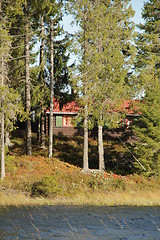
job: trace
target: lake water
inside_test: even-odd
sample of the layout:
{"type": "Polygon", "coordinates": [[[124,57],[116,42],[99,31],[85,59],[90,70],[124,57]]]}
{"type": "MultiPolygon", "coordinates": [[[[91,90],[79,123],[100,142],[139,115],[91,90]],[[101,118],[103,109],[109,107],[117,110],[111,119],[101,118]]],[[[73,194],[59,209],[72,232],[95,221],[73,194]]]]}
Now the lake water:
{"type": "Polygon", "coordinates": [[[0,240],[7,239],[28,239],[63,240],[76,240],[81,239],[90,240],[95,239],[102,240],[160,240],[160,207],[99,207],[87,206],[83,207],[73,206],[44,206],[42,207],[25,207],[19,208],[13,207],[5,209],[0,209],[0,240]]]}

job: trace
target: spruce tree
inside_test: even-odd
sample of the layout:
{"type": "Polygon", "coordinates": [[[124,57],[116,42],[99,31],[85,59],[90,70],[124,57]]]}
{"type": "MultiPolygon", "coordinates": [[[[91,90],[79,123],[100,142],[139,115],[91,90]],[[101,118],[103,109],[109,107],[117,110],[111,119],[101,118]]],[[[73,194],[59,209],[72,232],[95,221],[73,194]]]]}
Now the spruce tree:
{"type": "Polygon", "coordinates": [[[13,126],[15,121],[16,121],[17,115],[21,115],[23,114],[23,110],[22,106],[20,102],[20,97],[18,93],[11,87],[10,82],[8,75],[8,65],[10,58],[11,41],[12,39],[8,31],[9,25],[7,17],[4,11],[4,4],[3,0],[0,4],[0,58],[0,124],[1,140],[0,144],[1,148],[0,147],[1,157],[1,179],[3,180],[5,176],[5,153],[4,149],[5,145],[4,139],[5,133],[8,133],[13,130],[13,126]]]}
{"type": "Polygon", "coordinates": [[[5,176],[5,157],[4,148],[5,142],[4,144],[5,128],[5,102],[7,94],[6,84],[7,70],[7,62],[9,58],[10,40],[10,38],[8,34],[6,23],[7,19],[2,12],[2,3],[0,3],[0,33],[1,37],[0,44],[0,95],[1,93],[0,102],[0,129],[1,137],[0,141],[1,163],[1,179],[3,180],[5,176]]]}
{"type": "MultiPolygon", "coordinates": [[[[141,31],[138,36],[137,40],[137,44],[138,54],[136,63],[137,75],[137,89],[141,95],[140,117],[139,118],[136,125],[135,131],[139,140],[136,146],[135,150],[139,159],[143,165],[147,171],[142,173],[149,175],[147,176],[155,175],[159,175],[160,171],[160,96],[160,32],[160,0],[151,0],[144,3],[142,14],[144,20],[144,24],[140,24],[139,27],[141,31]]],[[[139,172],[142,172],[142,169],[135,163],[136,166],[139,172]]]]}
{"type": "MultiPolygon", "coordinates": [[[[34,40],[33,35],[35,36],[34,30],[35,22],[33,17],[37,6],[36,1],[24,1],[22,0],[15,3],[15,1],[10,1],[10,3],[6,3],[6,8],[5,10],[10,20],[11,25],[10,28],[10,32],[13,36],[12,47],[12,54],[11,52],[12,60],[10,66],[11,66],[9,76],[13,76],[11,84],[16,88],[19,89],[25,103],[25,110],[28,117],[26,120],[26,155],[32,155],[31,132],[31,88],[30,67],[30,63],[33,63],[32,58],[30,52],[32,48],[34,40]]],[[[37,14],[38,16],[38,11],[37,14]]]]}
{"type": "MultiPolygon", "coordinates": [[[[43,36],[48,34],[48,28],[50,20],[50,16],[56,16],[55,21],[57,29],[59,29],[59,26],[57,26],[61,19],[61,10],[62,2],[53,0],[47,1],[48,0],[38,1],[36,0],[32,1],[28,0],[28,1],[21,0],[16,2],[11,0],[10,5],[8,2],[5,4],[6,12],[11,20],[10,33],[14,35],[12,45],[12,60],[10,64],[10,69],[9,75],[13,76],[12,79],[12,86],[18,89],[24,99],[24,103],[26,107],[26,111],[28,115],[28,119],[26,121],[26,153],[31,155],[31,94],[31,93],[35,94],[32,100],[34,103],[33,107],[41,105],[42,119],[43,121],[44,117],[44,105],[47,105],[47,97],[48,88],[47,84],[48,80],[47,76],[46,76],[49,71],[44,71],[44,69],[48,69],[43,65],[47,62],[47,55],[45,49],[47,49],[46,45],[48,39],[43,36]],[[35,63],[35,58],[36,54],[32,54],[32,51],[38,38],[42,39],[41,44],[41,58],[40,60],[39,75],[37,71],[37,67],[32,67],[31,64],[35,63]],[[44,34],[42,30],[44,24],[45,25],[44,34]],[[25,25],[28,30],[23,29],[25,25]],[[35,79],[31,79],[32,76],[35,79]],[[39,30],[41,26],[41,31],[39,30]],[[35,97],[36,93],[37,97],[35,97]]],[[[44,144],[44,124],[42,124],[42,132],[41,130],[42,147],[44,144]]]]}
{"type": "Polygon", "coordinates": [[[73,72],[72,77],[73,86],[78,94],[79,93],[80,93],[79,102],[80,106],[82,106],[81,110],[81,116],[83,119],[84,136],[83,151],[83,172],[87,172],[89,167],[88,158],[88,138],[89,120],[88,122],[90,111],[90,107],[89,90],[90,92],[89,85],[90,78],[89,71],[89,67],[88,67],[90,63],[89,60],[90,51],[89,50],[89,36],[91,35],[89,27],[90,23],[90,16],[92,13],[92,6],[91,1],[77,0],[79,1],[68,1],[70,2],[69,7],[70,12],[72,13],[75,18],[75,21],[79,27],[79,29],[75,35],[74,38],[73,48],[78,57],[79,62],[78,63],[73,72]]]}
{"type": "Polygon", "coordinates": [[[59,35],[62,33],[60,26],[59,28],[59,23],[62,17],[62,13],[61,10],[63,3],[59,1],[52,0],[48,1],[45,0],[38,4],[38,11],[40,15],[40,20],[37,16],[37,21],[40,26],[41,32],[39,39],[41,40],[40,51],[40,58],[39,69],[38,80],[35,85],[34,88],[34,92],[40,92],[39,97],[36,102],[36,104],[40,104],[41,111],[40,109],[41,114],[39,117],[41,121],[41,147],[45,147],[45,131],[44,127],[45,119],[45,108],[48,104],[49,94],[49,87],[48,87],[50,80],[50,76],[49,78],[50,72],[50,30],[49,32],[50,26],[50,18],[52,17],[54,20],[54,39],[59,35]]]}
{"type": "MultiPolygon", "coordinates": [[[[130,19],[134,14],[134,12],[129,4],[128,0],[122,1],[109,1],[98,0],[94,1],[90,0],[91,1],[78,1],[74,2],[74,12],[77,21],[80,27],[80,32],[78,32],[78,43],[81,49],[77,51],[81,55],[81,59],[78,70],[79,76],[76,75],[77,84],[82,95],[81,102],[85,113],[87,108],[87,115],[90,115],[98,125],[98,140],[99,162],[99,167],[100,171],[105,170],[103,143],[103,127],[105,123],[109,128],[117,126],[118,119],[118,113],[114,110],[119,107],[123,98],[129,97],[129,80],[127,77],[128,72],[131,71],[133,61],[135,54],[135,49],[132,43],[134,26],[130,19]]],[[[84,133],[85,131],[85,125],[84,127],[84,133]]]]}

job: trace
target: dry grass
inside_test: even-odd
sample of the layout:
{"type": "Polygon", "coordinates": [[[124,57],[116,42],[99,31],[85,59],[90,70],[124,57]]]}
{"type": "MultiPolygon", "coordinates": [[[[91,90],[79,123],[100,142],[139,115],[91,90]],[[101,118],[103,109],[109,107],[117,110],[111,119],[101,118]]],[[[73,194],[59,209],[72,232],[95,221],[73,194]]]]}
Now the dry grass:
{"type": "Polygon", "coordinates": [[[33,205],[31,206],[42,205],[84,205],[105,206],[160,206],[160,191],[158,192],[146,192],[142,191],[136,192],[122,192],[116,191],[118,192],[104,194],[106,193],[97,193],[93,195],[91,194],[85,194],[83,193],[72,196],[72,198],[68,197],[58,196],[51,199],[41,198],[32,198],[21,193],[15,194],[11,194],[7,195],[3,193],[0,193],[0,206],[6,207],[9,206],[26,206],[33,205]]]}
{"type": "MultiPolygon", "coordinates": [[[[117,190],[117,192],[105,194],[103,193],[97,193],[93,195],[85,195],[83,194],[77,195],[71,199],[65,199],[65,203],[76,205],[88,205],[107,206],[118,206],[122,205],[129,206],[156,206],[160,205],[160,192],[151,192],[153,193],[145,192],[118,192],[117,190]]],[[[64,204],[63,199],[62,199],[61,203],[64,204]]]]}

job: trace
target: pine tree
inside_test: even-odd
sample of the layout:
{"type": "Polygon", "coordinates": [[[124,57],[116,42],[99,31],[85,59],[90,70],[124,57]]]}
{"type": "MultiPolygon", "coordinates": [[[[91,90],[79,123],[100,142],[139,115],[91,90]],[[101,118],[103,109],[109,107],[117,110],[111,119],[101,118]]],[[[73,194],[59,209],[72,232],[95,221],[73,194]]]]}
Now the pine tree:
{"type": "Polygon", "coordinates": [[[89,94],[89,84],[90,78],[88,69],[89,61],[89,37],[90,31],[89,27],[90,21],[90,16],[92,13],[92,6],[91,1],[77,0],[79,1],[71,1],[69,5],[69,9],[75,18],[76,23],[79,25],[80,30],[76,33],[75,40],[75,46],[73,47],[75,52],[78,56],[79,60],[79,64],[76,66],[75,71],[75,77],[73,73],[73,75],[72,82],[73,80],[73,85],[78,93],[80,92],[81,96],[80,98],[79,96],[79,102],[82,107],[81,115],[83,119],[84,136],[83,153],[83,172],[87,172],[89,167],[88,158],[88,138],[89,120],[88,122],[90,110],[89,107],[90,103],[89,94]],[[78,71],[78,76],[77,74],[78,71]]]}
{"type": "MultiPolygon", "coordinates": [[[[11,23],[10,32],[15,35],[13,43],[13,49],[12,54],[13,58],[11,64],[11,70],[10,75],[13,74],[12,85],[19,89],[25,102],[26,110],[28,117],[26,121],[26,153],[31,155],[31,93],[33,90],[33,94],[40,91],[37,95],[37,99],[34,96],[34,100],[36,99],[36,103],[41,105],[41,112],[44,113],[44,105],[46,105],[47,82],[47,76],[45,80],[44,78],[45,51],[44,46],[44,42],[45,40],[41,30],[41,36],[39,29],[42,24],[42,18],[46,28],[45,30],[47,34],[47,30],[46,30],[50,20],[49,19],[51,15],[57,15],[56,21],[58,22],[62,19],[59,17],[61,13],[60,9],[62,5],[61,1],[49,0],[51,1],[44,0],[40,2],[36,0],[32,1],[28,0],[27,1],[21,0],[16,2],[12,1],[10,3],[6,3],[6,11],[10,19],[12,19],[11,23]],[[38,37],[42,40],[41,57],[40,64],[39,73],[37,77],[39,80],[37,84],[35,84],[36,79],[31,79],[31,75],[35,77],[37,67],[31,67],[31,64],[33,64],[36,55],[30,54],[36,42],[38,37]],[[17,47],[17,39],[21,45],[17,47]],[[24,26],[26,27],[25,32],[24,30],[24,26]],[[15,11],[12,10],[15,8],[15,11]],[[18,32],[19,34],[15,33],[18,32]]],[[[44,125],[42,121],[42,128],[41,135],[42,145],[44,145],[44,125]]],[[[44,119],[44,114],[42,114],[42,120],[44,119]]],[[[34,106],[36,105],[34,102],[34,106]]]]}
{"type": "Polygon", "coordinates": [[[91,45],[90,74],[92,80],[90,84],[91,94],[90,99],[92,99],[93,109],[92,109],[94,118],[97,120],[98,126],[98,140],[99,162],[99,168],[101,172],[104,168],[105,170],[103,143],[103,127],[105,123],[111,128],[116,126],[119,119],[118,113],[114,111],[121,104],[121,100],[127,95],[128,87],[125,81],[127,74],[131,69],[131,65],[134,57],[134,48],[131,44],[131,42],[133,35],[134,24],[129,20],[133,15],[133,10],[127,1],[110,1],[96,0],[93,5],[92,18],[92,22],[95,23],[91,25],[92,33],[90,37],[91,45]]]}
{"type": "Polygon", "coordinates": [[[34,27],[31,23],[33,19],[34,13],[36,10],[36,1],[24,1],[22,0],[17,2],[13,1],[7,2],[5,5],[5,11],[9,18],[10,22],[10,32],[13,36],[12,47],[12,52],[11,54],[12,58],[10,66],[11,71],[9,72],[9,76],[13,77],[11,83],[15,88],[19,89],[21,94],[23,97],[25,104],[25,110],[28,117],[26,120],[26,154],[30,155],[32,154],[31,133],[31,86],[30,69],[30,65],[32,58],[30,55],[30,50],[32,49],[31,44],[33,37],[33,33],[32,31],[34,27]]]}
{"type": "Polygon", "coordinates": [[[5,118],[4,109],[4,102],[5,100],[4,93],[6,93],[5,84],[7,73],[7,63],[6,65],[9,56],[9,52],[10,40],[8,35],[8,31],[6,29],[6,19],[4,19],[4,15],[2,13],[2,3],[0,3],[0,32],[1,36],[0,47],[0,91],[2,95],[0,95],[1,96],[0,101],[0,120],[1,136],[1,140],[0,144],[1,148],[0,150],[1,154],[1,179],[3,180],[5,176],[5,170],[4,145],[5,126],[4,125],[5,118]]]}
{"type": "Polygon", "coordinates": [[[81,91],[83,94],[82,106],[87,106],[87,110],[89,114],[98,123],[98,140],[99,162],[99,168],[101,172],[105,167],[104,161],[103,138],[103,127],[106,122],[108,127],[113,127],[117,125],[118,120],[118,115],[115,111],[116,107],[120,106],[122,98],[126,97],[129,91],[126,81],[127,77],[127,73],[131,70],[134,57],[135,48],[131,43],[133,35],[134,25],[130,20],[134,13],[128,1],[109,1],[98,0],[94,1],[87,1],[88,4],[86,8],[87,17],[84,22],[82,14],[85,10],[83,1],[76,2],[76,6],[81,6],[82,10],[76,9],[77,18],[80,23],[85,23],[80,25],[82,30],[78,35],[78,42],[83,50],[87,45],[86,54],[86,63],[83,61],[80,66],[79,71],[81,75],[80,79],[76,76],[79,85],[85,86],[86,91],[81,91]],[[83,32],[85,33],[86,41],[84,42],[83,32]]]}
{"type": "Polygon", "coordinates": [[[50,82],[49,76],[50,72],[50,65],[48,68],[48,63],[50,63],[50,54],[48,50],[49,48],[50,50],[50,31],[49,33],[50,25],[50,17],[54,18],[54,38],[55,38],[62,33],[60,26],[59,28],[59,23],[61,19],[62,14],[61,11],[62,5],[63,5],[61,1],[57,1],[53,0],[47,1],[45,0],[39,4],[39,10],[38,10],[41,14],[40,23],[41,33],[40,37],[41,41],[40,52],[40,60],[39,73],[37,85],[35,90],[37,90],[41,92],[41,98],[40,102],[41,108],[41,147],[45,147],[44,123],[45,119],[44,110],[45,112],[45,107],[49,98],[49,93],[48,84],[46,83],[50,82]]]}
{"type": "MultiPolygon", "coordinates": [[[[160,97],[159,99],[160,93],[160,39],[160,0],[151,0],[144,3],[143,9],[142,16],[144,20],[144,24],[140,24],[139,26],[142,31],[138,35],[137,43],[138,53],[136,65],[137,69],[137,89],[141,95],[141,100],[142,102],[140,110],[141,114],[137,122],[137,127],[136,125],[135,131],[139,139],[136,150],[137,156],[147,171],[142,173],[149,175],[159,175],[160,171],[160,97]]],[[[139,172],[142,172],[142,169],[136,164],[135,164],[139,172]]]]}
{"type": "MultiPolygon", "coordinates": [[[[62,1],[48,0],[39,1],[37,0],[32,1],[28,0],[27,1],[21,0],[15,2],[11,0],[10,2],[5,1],[5,5],[3,6],[3,10],[8,17],[9,21],[9,32],[12,36],[12,44],[10,53],[12,58],[9,64],[10,66],[8,75],[11,79],[10,85],[18,90],[22,97],[28,117],[26,121],[26,153],[30,155],[32,154],[31,145],[31,108],[34,107],[40,107],[43,114],[44,107],[47,103],[49,96],[49,82],[50,74],[48,74],[50,69],[50,60],[48,43],[51,41],[48,38],[49,32],[50,16],[53,16],[54,20],[54,38],[62,33],[61,28],[59,23],[62,18],[62,14],[61,10],[62,6],[62,1]],[[38,38],[41,39],[40,64],[39,69],[30,65],[36,62],[35,61],[36,54],[32,54],[32,50],[38,38]],[[40,32],[40,26],[41,28],[41,35],[40,32]],[[31,92],[33,97],[31,98],[31,92]],[[31,106],[31,103],[35,104],[31,106]]],[[[58,90],[64,88],[64,84],[67,84],[68,76],[66,65],[69,57],[66,55],[67,41],[68,40],[64,39],[57,44],[58,53],[55,58],[57,62],[57,67],[55,67],[57,76],[57,82],[58,90]]],[[[44,128],[42,123],[42,128],[41,135],[42,145],[44,145],[44,128]]]]}
{"type": "Polygon", "coordinates": [[[0,121],[1,135],[1,145],[0,143],[1,149],[0,148],[1,156],[1,179],[3,180],[5,176],[5,165],[4,138],[5,133],[8,133],[13,130],[13,125],[15,121],[18,114],[20,115],[23,114],[23,109],[21,104],[20,103],[20,97],[18,93],[12,88],[10,86],[10,82],[8,76],[8,64],[10,55],[9,54],[11,46],[11,37],[10,37],[8,29],[9,25],[7,19],[7,17],[3,11],[3,6],[4,2],[2,1],[0,4],[0,33],[1,37],[0,42],[0,117],[1,123],[0,121]]]}

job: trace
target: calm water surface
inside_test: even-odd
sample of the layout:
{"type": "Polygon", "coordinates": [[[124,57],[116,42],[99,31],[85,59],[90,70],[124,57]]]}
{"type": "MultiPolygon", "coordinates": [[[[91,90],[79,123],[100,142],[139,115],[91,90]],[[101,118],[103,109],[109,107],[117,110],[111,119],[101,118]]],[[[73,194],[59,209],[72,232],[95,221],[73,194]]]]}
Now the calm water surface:
{"type": "Polygon", "coordinates": [[[93,207],[57,206],[45,206],[41,207],[31,207],[15,208],[15,207],[4,209],[0,209],[0,240],[7,239],[40,239],[51,240],[49,239],[61,240],[65,239],[72,240],[84,239],[113,240],[160,240],[160,207],[93,207]]]}

